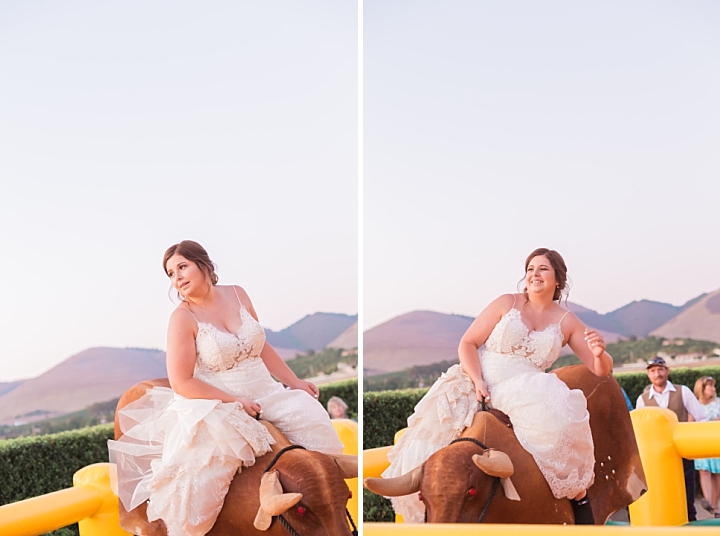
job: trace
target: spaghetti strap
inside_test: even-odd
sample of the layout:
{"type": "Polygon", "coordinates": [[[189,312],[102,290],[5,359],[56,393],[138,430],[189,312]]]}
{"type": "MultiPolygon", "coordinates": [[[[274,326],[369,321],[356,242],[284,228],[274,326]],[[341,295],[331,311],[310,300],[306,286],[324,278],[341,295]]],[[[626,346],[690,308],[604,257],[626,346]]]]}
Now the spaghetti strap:
{"type": "Polygon", "coordinates": [[[236,297],[238,301],[241,306],[243,305],[239,298],[239,296],[237,292],[236,286],[234,285],[232,285],[233,290],[235,291],[236,297]]]}
{"type": "Polygon", "coordinates": [[[563,316],[561,319],[558,323],[559,326],[567,315],[568,313],[569,315],[570,311],[567,311],[563,316]]]}
{"type": "Polygon", "coordinates": [[[189,307],[186,307],[185,309],[193,318],[196,322],[198,324],[200,324],[196,317],[194,315],[190,310],[189,307]]]}
{"type": "Polygon", "coordinates": [[[513,298],[514,298],[513,304],[511,308],[511,310],[515,308],[515,305],[517,296],[514,292],[513,294],[513,298]]]}

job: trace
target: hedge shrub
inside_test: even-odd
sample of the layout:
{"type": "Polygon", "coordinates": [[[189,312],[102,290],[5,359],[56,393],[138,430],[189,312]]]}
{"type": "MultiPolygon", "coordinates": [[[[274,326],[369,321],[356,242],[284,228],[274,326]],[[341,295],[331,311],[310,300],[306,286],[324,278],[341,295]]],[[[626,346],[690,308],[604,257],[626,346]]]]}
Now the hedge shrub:
{"type": "Polygon", "coordinates": [[[113,438],[113,424],[106,424],[93,427],[41,436],[20,438],[0,441],[0,504],[5,504],[71,487],[73,474],[83,467],[95,463],[108,461],[107,440],[113,438]]]}
{"type": "Polygon", "coordinates": [[[429,388],[416,388],[394,391],[386,391],[363,393],[363,449],[369,449],[393,444],[394,436],[397,431],[407,426],[407,418],[412,414],[414,407],[425,394],[429,388]]]}

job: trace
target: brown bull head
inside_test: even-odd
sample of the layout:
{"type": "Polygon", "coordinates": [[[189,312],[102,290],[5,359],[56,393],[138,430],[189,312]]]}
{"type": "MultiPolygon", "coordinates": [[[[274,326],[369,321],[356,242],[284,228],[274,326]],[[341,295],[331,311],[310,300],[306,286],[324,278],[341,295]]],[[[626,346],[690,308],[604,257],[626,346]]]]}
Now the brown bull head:
{"type": "Polygon", "coordinates": [[[356,477],[357,473],[357,456],[329,455],[302,449],[289,450],[278,458],[271,472],[263,474],[260,487],[259,507],[252,527],[268,534],[287,534],[286,530],[277,522],[273,523],[273,517],[281,515],[293,529],[304,536],[351,536],[346,515],[346,505],[351,493],[343,479],[356,477]]]}

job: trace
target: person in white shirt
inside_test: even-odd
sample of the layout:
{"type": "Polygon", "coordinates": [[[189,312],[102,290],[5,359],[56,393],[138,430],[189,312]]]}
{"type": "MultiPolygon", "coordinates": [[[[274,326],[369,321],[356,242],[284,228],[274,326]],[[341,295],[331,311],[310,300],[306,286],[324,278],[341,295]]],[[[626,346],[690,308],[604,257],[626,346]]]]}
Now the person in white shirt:
{"type": "MultiPolygon", "coordinates": [[[[640,409],[646,407],[660,407],[669,409],[677,415],[679,422],[698,421],[707,421],[705,410],[689,388],[683,385],[675,386],[668,379],[668,368],[664,359],[656,355],[647,362],[647,372],[651,385],[647,386],[637,401],[636,408],[640,409]]],[[[694,504],[695,478],[694,464],[692,460],[683,459],[683,465],[685,481],[688,516],[689,521],[696,521],[696,510],[694,504]]]]}

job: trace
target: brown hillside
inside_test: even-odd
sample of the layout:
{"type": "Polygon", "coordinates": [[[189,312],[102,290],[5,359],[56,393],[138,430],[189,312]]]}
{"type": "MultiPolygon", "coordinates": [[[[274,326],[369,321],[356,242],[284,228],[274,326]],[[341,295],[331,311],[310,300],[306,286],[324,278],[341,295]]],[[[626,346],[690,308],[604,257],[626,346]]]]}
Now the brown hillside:
{"type": "Polygon", "coordinates": [[[22,416],[37,410],[60,414],[80,410],[94,403],[106,401],[120,396],[126,389],[143,380],[166,376],[165,352],[159,350],[101,347],[88,349],[73,356],[38,377],[27,380],[21,385],[0,398],[0,422],[12,422],[16,416],[22,416]]]}
{"type": "Polygon", "coordinates": [[[458,315],[452,315],[430,311],[413,311],[390,320],[363,333],[364,353],[364,374],[373,374],[397,371],[416,365],[425,365],[445,360],[457,360],[457,347],[462,336],[472,322],[474,318],[458,315]]]}
{"type": "Polygon", "coordinates": [[[720,343],[720,289],[707,295],[661,326],[650,333],[650,335],[667,338],[689,338],[716,342],[720,343]]]}
{"type": "Polygon", "coordinates": [[[355,322],[335,339],[326,345],[328,348],[351,349],[358,348],[358,322],[355,322]]]}

